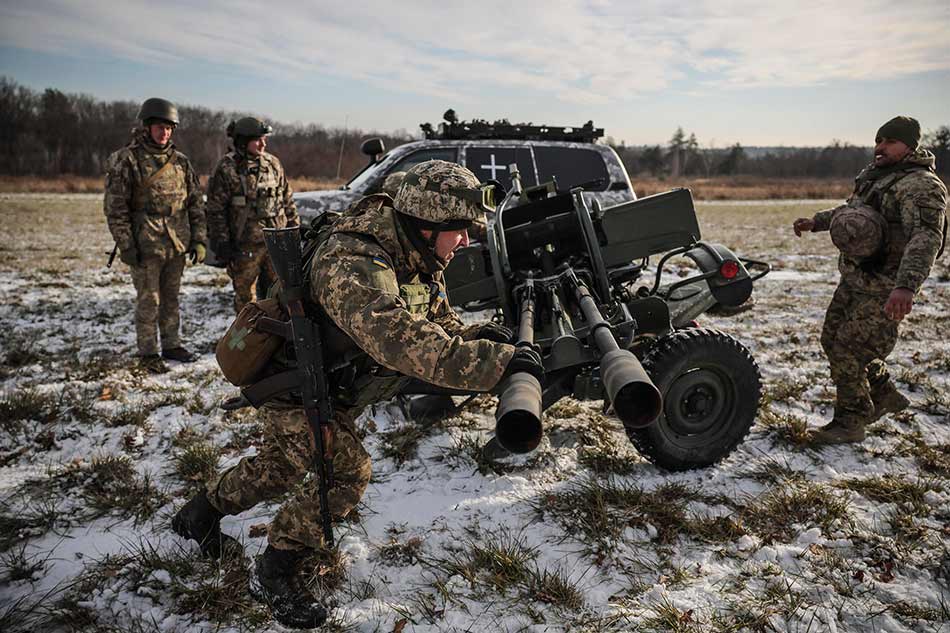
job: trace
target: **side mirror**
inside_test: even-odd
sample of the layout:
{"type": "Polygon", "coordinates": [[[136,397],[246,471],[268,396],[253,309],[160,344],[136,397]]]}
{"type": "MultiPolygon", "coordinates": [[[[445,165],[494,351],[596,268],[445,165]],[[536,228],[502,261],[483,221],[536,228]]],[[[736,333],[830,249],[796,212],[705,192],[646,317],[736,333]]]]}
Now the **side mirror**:
{"type": "Polygon", "coordinates": [[[385,152],[385,147],[382,139],[377,137],[376,137],[365,140],[361,145],[361,152],[371,158],[371,162],[375,163],[377,161],[377,157],[385,152]]]}

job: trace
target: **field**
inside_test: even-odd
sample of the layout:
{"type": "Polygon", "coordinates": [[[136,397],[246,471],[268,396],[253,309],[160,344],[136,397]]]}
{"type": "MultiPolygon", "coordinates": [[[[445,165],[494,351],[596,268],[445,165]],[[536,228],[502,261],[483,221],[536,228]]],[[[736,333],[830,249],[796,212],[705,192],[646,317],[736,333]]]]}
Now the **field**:
{"type": "MultiPolygon", "coordinates": [[[[678,187],[686,187],[692,190],[694,198],[699,200],[820,199],[833,199],[844,198],[850,193],[853,183],[848,179],[820,179],[816,178],[788,179],[736,176],[726,177],[667,179],[633,177],[633,183],[638,195],[644,196],[678,187]]],[[[103,184],[102,178],[70,176],[51,178],[0,176],[0,193],[101,193],[103,184]]],[[[289,178],[293,191],[306,191],[332,189],[341,185],[346,181],[308,178],[289,178]]],[[[207,176],[200,176],[202,187],[207,185],[207,176]]]]}
{"type": "MultiPolygon", "coordinates": [[[[398,633],[447,631],[842,632],[947,632],[950,613],[950,255],[939,261],[903,331],[890,367],[913,408],[873,425],[864,444],[816,450],[804,441],[805,431],[830,419],[833,393],[818,340],[823,312],[837,281],[833,248],[826,234],[795,239],[790,221],[823,207],[820,202],[700,204],[704,238],[773,264],[773,272],[757,284],[753,309],[731,317],[705,317],[702,324],[729,332],[750,348],[762,371],[765,390],[756,424],[734,454],[713,468],[672,475],[649,464],[632,449],[618,422],[601,414],[601,403],[559,402],[546,416],[546,438],[533,454],[498,465],[486,464],[477,449],[492,435],[493,401],[485,397],[452,418],[428,425],[408,424],[397,406],[369,407],[359,421],[374,463],[374,477],[355,517],[338,527],[339,546],[333,558],[320,563],[313,576],[334,607],[325,630],[398,633]]],[[[169,518],[212,472],[252,452],[262,432],[252,411],[223,412],[216,405],[233,391],[218,372],[211,350],[231,318],[231,291],[223,271],[201,266],[186,269],[182,296],[184,337],[203,357],[156,378],[129,367],[134,348],[131,283],[125,266],[104,267],[110,244],[98,195],[0,195],[0,548],[0,630],[8,633],[32,631],[283,631],[246,593],[248,568],[266,543],[264,526],[277,506],[267,504],[222,522],[225,531],[243,541],[247,555],[211,564],[168,530],[169,518]]]]}

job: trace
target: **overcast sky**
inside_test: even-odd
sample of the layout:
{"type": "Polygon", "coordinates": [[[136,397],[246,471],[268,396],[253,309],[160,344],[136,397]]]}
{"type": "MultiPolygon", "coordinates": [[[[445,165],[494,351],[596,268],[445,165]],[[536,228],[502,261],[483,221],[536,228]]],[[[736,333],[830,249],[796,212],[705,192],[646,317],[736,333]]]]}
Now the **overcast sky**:
{"type": "Polygon", "coordinates": [[[867,146],[881,123],[898,113],[919,117],[925,130],[950,124],[950,1],[856,1],[776,3],[683,0],[675,4],[655,1],[433,2],[202,1],[0,0],[0,73],[34,89],[52,87],[108,99],[140,100],[157,95],[182,103],[253,112],[270,120],[416,132],[421,121],[437,122],[450,106],[463,118],[501,118],[554,125],[579,125],[591,119],[616,139],[632,144],[665,143],[679,125],[706,145],[821,145],[837,139],[867,146]]]}

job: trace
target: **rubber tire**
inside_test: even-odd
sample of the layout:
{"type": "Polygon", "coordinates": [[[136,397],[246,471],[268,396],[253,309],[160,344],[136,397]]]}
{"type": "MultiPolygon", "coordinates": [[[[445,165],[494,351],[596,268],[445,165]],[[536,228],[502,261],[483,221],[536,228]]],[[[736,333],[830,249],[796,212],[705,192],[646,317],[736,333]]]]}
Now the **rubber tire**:
{"type": "Polygon", "coordinates": [[[748,350],[736,339],[720,331],[706,328],[692,328],[677,331],[656,341],[645,354],[643,366],[663,396],[663,410],[654,423],[646,428],[626,429],[628,437],[642,455],[656,465],[671,471],[679,471],[701,468],[714,464],[730,454],[746,435],[754,422],[761,393],[761,378],[758,366],[748,350]],[[690,395],[698,397],[700,411],[683,412],[690,395]],[[690,414],[698,417],[692,421],[687,419],[690,414]],[[701,397],[712,392],[714,398],[701,397]],[[704,419],[711,415],[713,420],[704,419]]]}

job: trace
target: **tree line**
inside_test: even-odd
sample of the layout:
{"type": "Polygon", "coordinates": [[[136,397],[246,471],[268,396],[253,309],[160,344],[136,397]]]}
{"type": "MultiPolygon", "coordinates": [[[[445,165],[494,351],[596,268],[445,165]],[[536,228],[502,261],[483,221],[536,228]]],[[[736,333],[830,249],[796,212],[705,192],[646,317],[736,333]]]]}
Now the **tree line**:
{"type": "MultiPolygon", "coordinates": [[[[851,178],[872,160],[872,148],[856,146],[836,140],[824,147],[772,148],[751,152],[738,143],[722,148],[700,145],[694,133],[687,135],[680,126],[666,145],[638,146],[614,145],[629,173],[659,177],[673,177],[753,176],[773,178],[851,178]]],[[[935,153],[938,172],[946,179],[950,174],[950,127],[942,126],[923,135],[921,145],[935,153]]]]}
{"type": "MultiPolygon", "coordinates": [[[[110,154],[128,143],[132,129],[140,123],[136,119],[141,103],[129,101],[103,101],[84,94],[70,94],[51,88],[39,92],[23,86],[8,78],[0,77],[0,175],[53,177],[65,175],[100,176],[104,174],[106,162],[110,154]]],[[[278,155],[289,176],[328,179],[353,174],[366,164],[367,158],[359,152],[360,142],[368,136],[361,130],[332,128],[311,124],[282,124],[267,120],[275,129],[275,134],[268,139],[268,150],[278,155]]],[[[230,121],[252,114],[238,111],[228,112],[176,103],[181,122],[173,137],[174,144],[188,156],[198,174],[209,174],[220,157],[231,148],[225,130],[230,121]]],[[[382,137],[388,148],[413,140],[408,132],[373,134],[382,137]]]]}
{"type": "MultiPolygon", "coordinates": [[[[84,94],[68,94],[52,88],[36,91],[0,76],[0,175],[53,177],[65,175],[102,176],[108,155],[128,142],[140,105],[131,101],[103,101],[84,94]]],[[[721,148],[700,145],[694,133],[687,134],[679,127],[666,145],[636,146],[608,141],[617,151],[631,176],[680,177],[703,177],[744,175],[777,178],[851,178],[870,161],[871,149],[837,141],[820,148],[785,148],[753,152],[737,143],[721,148]]],[[[360,153],[359,144],[369,135],[357,129],[326,128],[315,124],[282,124],[268,120],[277,131],[269,140],[269,150],[279,156],[288,176],[327,179],[353,174],[364,166],[367,158],[360,153]]],[[[229,121],[249,114],[179,104],[180,123],[173,142],[190,157],[198,174],[209,174],[218,160],[230,147],[224,131],[229,121]]],[[[950,128],[943,126],[924,135],[923,144],[936,154],[938,168],[945,177],[950,173],[950,128]]],[[[405,130],[379,135],[390,148],[415,139],[405,130]]]]}

